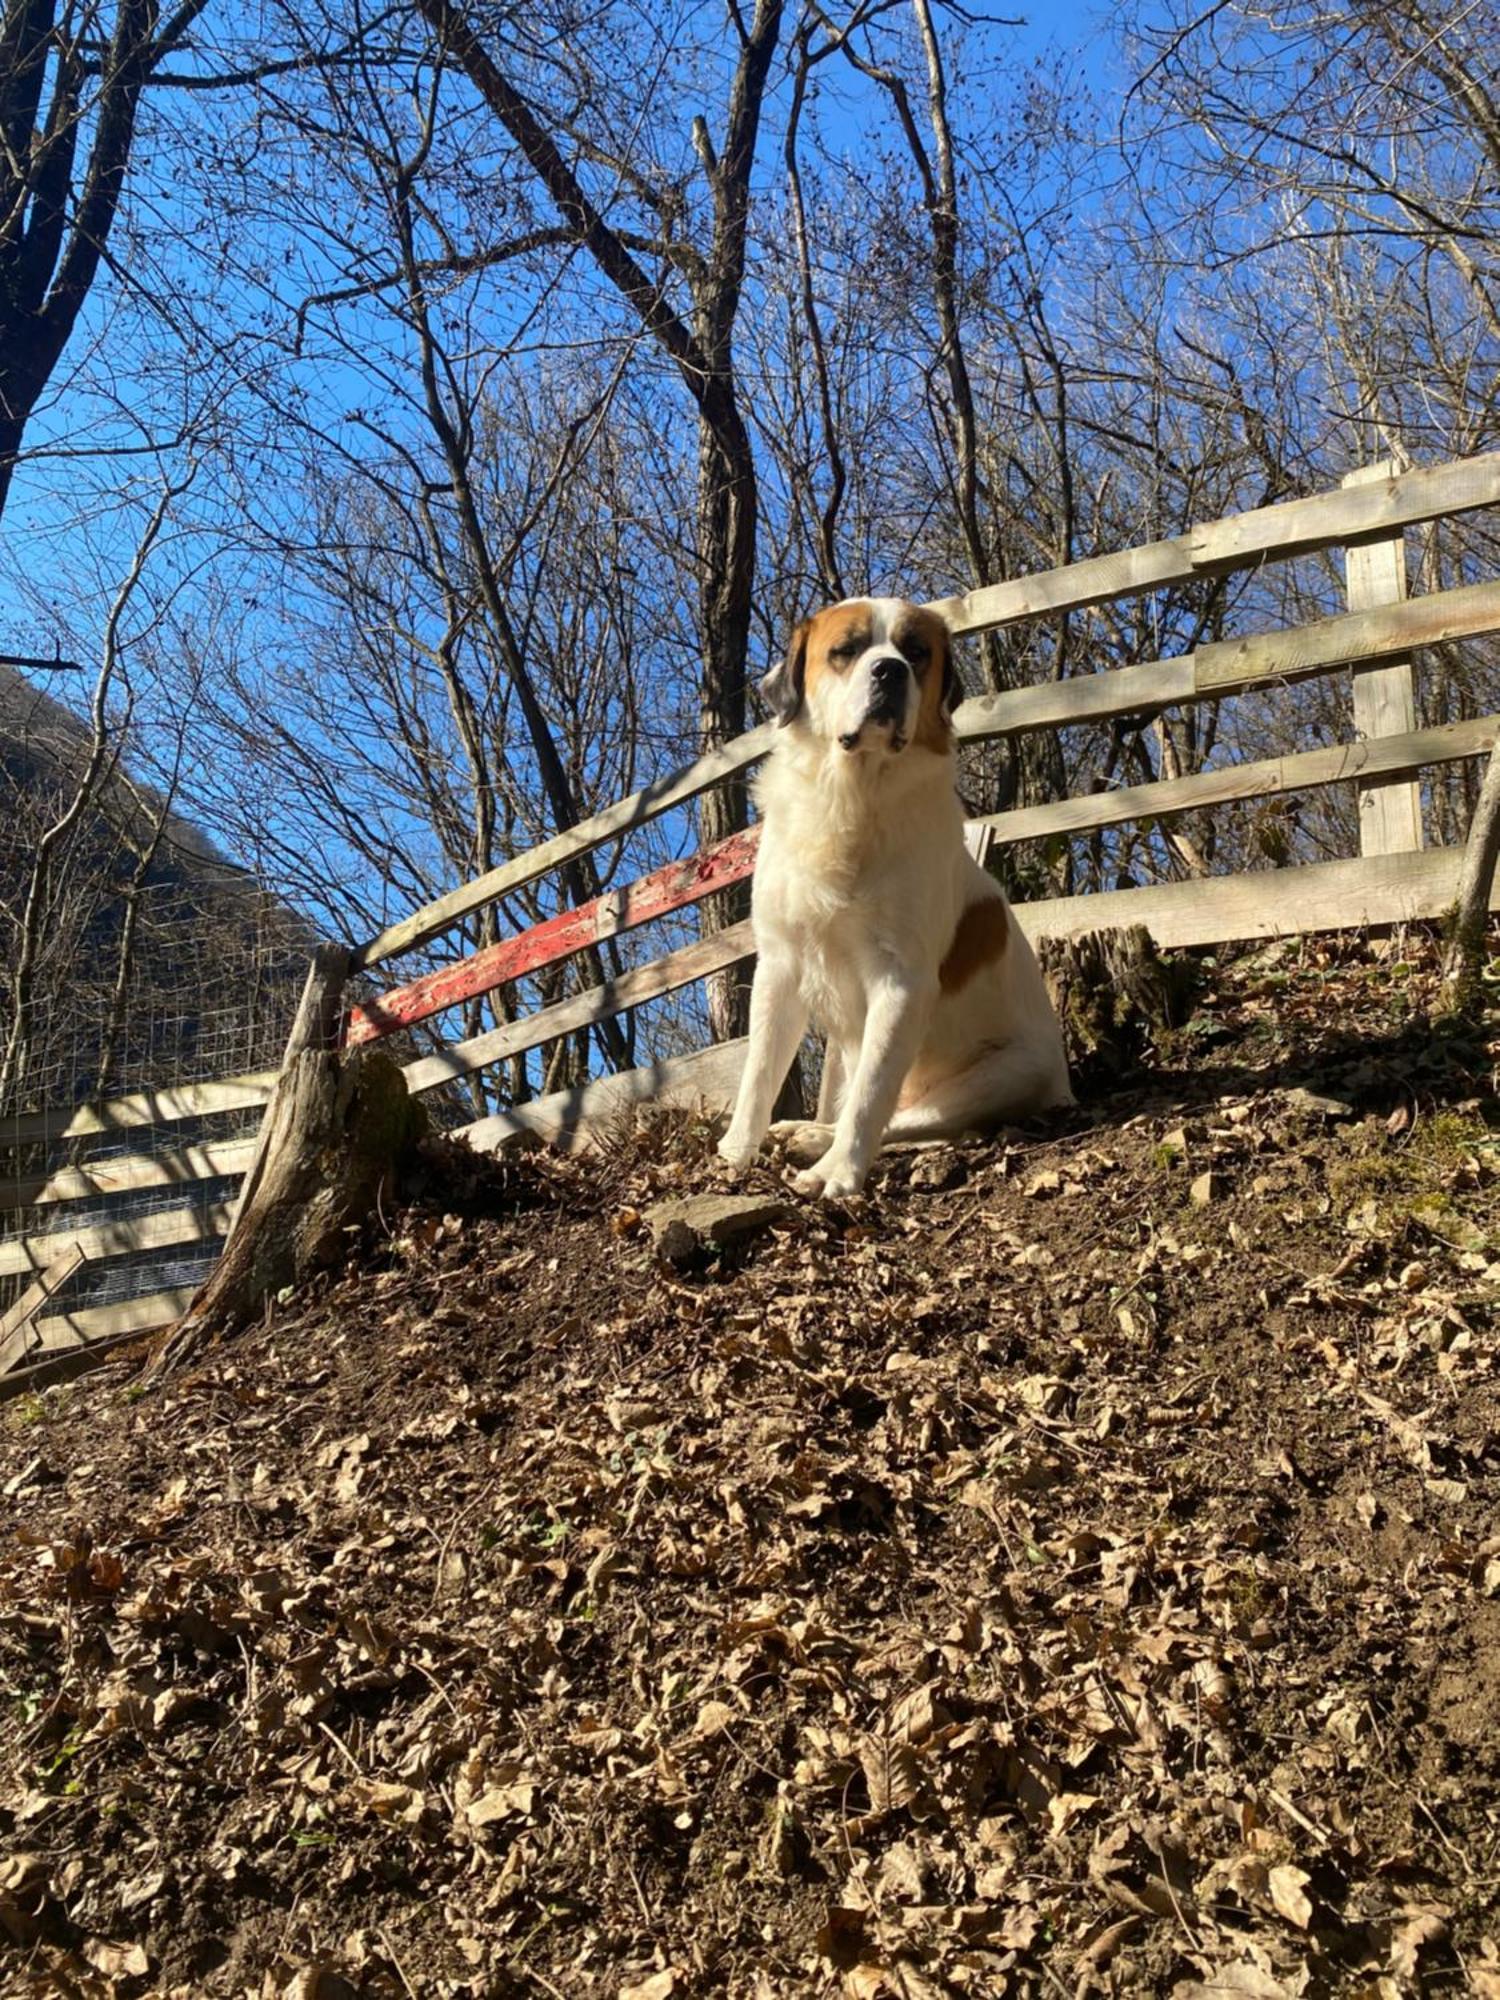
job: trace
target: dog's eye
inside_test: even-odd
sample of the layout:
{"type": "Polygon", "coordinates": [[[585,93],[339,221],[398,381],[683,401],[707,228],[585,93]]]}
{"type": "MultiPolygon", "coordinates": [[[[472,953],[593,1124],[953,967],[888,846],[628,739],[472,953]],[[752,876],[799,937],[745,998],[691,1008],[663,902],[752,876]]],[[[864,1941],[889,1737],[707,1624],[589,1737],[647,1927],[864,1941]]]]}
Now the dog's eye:
{"type": "Polygon", "coordinates": [[[901,641],[901,649],[909,662],[916,667],[924,666],[929,657],[930,649],[926,642],[918,638],[908,638],[901,641]]]}
{"type": "Polygon", "coordinates": [[[846,663],[854,659],[864,648],[866,642],[857,638],[850,638],[829,649],[828,658],[832,662],[846,663]]]}

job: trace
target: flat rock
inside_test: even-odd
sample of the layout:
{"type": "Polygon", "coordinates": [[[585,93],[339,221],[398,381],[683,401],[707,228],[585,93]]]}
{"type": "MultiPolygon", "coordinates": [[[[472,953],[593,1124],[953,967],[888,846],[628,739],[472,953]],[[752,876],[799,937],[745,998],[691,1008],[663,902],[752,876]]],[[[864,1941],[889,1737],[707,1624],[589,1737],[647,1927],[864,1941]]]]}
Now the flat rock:
{"type": "Polygon", "coordinates": [[[709,1193],[676,1198],[658,1204],[645,1212],[644,1218],[657,1253],[671,1263],[687,1262],[707,1248],[722,1248],[788,1219],[795,1213],[789,1202],[773,1197],[709,1193]]]}
{"type": "Polygon", "coordinates": [[[1355,1115],[1355,1108],[1345,1099],[1312,1091],[1303,1087],[1295,1087],[1284,1092],[1282,1100],[1285,1109],[1297,1115],[1335,1120],[1347,1119],[1355,1115]]]}
{"type": "Polygon", "coordinates": [[[907,1183],[913,1191],[944,1192],[961,1185],[968,1179],[968,1165],[950,1145],[924,1147],[913,1164],[907,1183]]]}

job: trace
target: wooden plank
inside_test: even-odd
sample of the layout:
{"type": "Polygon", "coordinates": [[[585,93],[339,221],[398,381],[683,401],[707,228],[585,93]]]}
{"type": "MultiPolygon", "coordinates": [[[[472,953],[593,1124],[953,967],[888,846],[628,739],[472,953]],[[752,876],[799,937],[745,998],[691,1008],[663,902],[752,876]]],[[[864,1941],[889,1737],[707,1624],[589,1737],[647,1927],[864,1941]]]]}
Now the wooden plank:
{"type": "Polygon", "coordinates": [[[477,1151],[496,1152],[510,1144],[540,1138],[563,1142],[569,1150],[591,1143],[596,1136],[611,1129],[632,1106],[648,1102],[717,1114],[732,1105],[747,1045],[743,1038],[603,1079],[493,1115],[459,1130],[477,1151]]]}
{"type": "MultiPolygon", "coordinates": [[[[1378,665],[1352,669],[1352,712],[1355,735],[1368,739],[1398,736],[1417,728],[1413,664],[1410,656],[1378,665]]],[[[1357,785],[1357,802],[1361,852],[1366,854],[1411,851],[1424,845],[1420,785],[1409,780],[1386,778],[1357,785]]],[[[1408,595],[1404,534],[1399,530],[1395,534],[1349,542],[1346,548],[1346,598],[1351,611],[1404,601],[1408,595]]],[[[1389,484],[1397,469],[1392,460],[1349,473],[1342,484],[1347,489],[1389,484]]]]}
{"type": "MultiPolygon", "coordinates": [[[[1304,498],[1193,527],[1181,536],[939,600],[931,605],[961,634],[1092,605],[1272,556],[1284,557],[1345,543],[1352,536],[1396,529],[1414,522],[1490,506],[1500,500],[1499,453],[1404,474],[1388,482],[1304,498]]],[[[428,942],[462,917],[755,764],[772,746],[775,724],[767,723],[403,918],[355,951],[351,968],[360,970],[428,942]]],[[[959,733],[978,736],[990,732],[972,727],[959,733]]]]}
{"type": "Polygon", "coordinates": [[[195,1294],[195,1287],[188,1286],[159,1291],[121,1304],[86,1308],[40,1320],[36,1327],[39,1351],[74,1347],[128,1333],[150,1332],[176,1323],[195,1294]]]}
{"type": "Polygon", "coordinates": [[[1323,748],[1279,758],[1220,767],[1182,778],[1099,792],[1039,806],[1002,812],[968,824],[990,828],[996,841],[1007,844],[1059,834],[1070,835],[1138,819],[1162,817],[1221,804],[1364,779],[1381,773],[1405,776],[1424,767],[1480,756],[1492,748],[1500,730],[1500,718],[1489,716],[1391,737],[1323,748]]]}
{"type": "Polygon", "coordinates": [[[1190,702],[1195,698],[1194,654],[1118,668],[969,699],[954,712],[954,728],[960,741],[977,741],[1039,729],[1139,713],[1190,702]]]}
{"type": "Polygon", "coordinates": [[[1500,627],[1500,582],[1491,581],[1352,613],[1341,614],[1294,628],[1215,642],[1199,648],[1192,657],[1197,695],[1218,695],[1283,679],[1291,681],[1353,663],[1405,653],[1410,648],[1491,632],[1500,627]]]}
{"type": "Polygon", "coordinates": [[[1500,502],[1500,452],[1409,471],[1361,486],[1345,484],[1340,489],[1239,514],[1191,529],[1186,539],[1198,567],[1236,566],[1268,556],[1283,558],[1338,545],[1363,535],[1389,534],[1430,519],[1487,508],[1500,502]]]}
{"type": "Polygon", "coordinates": [[[1062,568],[1034,573],[932,602],[931,608],[944,618],[956,636],[977,633],[1029,619],[1055,615],[1146,592],[1205,573],[1204,567],[1193,560],[1186,535],[1128,549],[1086,558],[1062,568]]]}
{"type": "Polygon", "coordinates": [[[130,1347],[143,1345],[146,1335],[141,1332],[128,1330],[110,1337],[100,1337],[86,1346],[50,1350],[43,1359],[0,1375],[0,1402],[12,1400],[75,1378],[105,1365],[112,1359],[121,1358],[130,1347]]]}
{"type": "Polygon", "coordinates": [[[0,1240],[0,1276],[44,1269],[71,1244],[90,1259],[101,1260],[151,1248],[216,1239],[226,1234],[232,1205],[226,1202],[200,1207],[179,1207],[146,1216],[97,1225],[75,1231],[0,1240]]]}
{"type": "MultiPolygon", "coordinates": [[[[1033,943],[1048,937],[1071,938],[1089,931],[1134,923],[1144,923],[1160,948],[1182,948],[1233,941],[1380,926],[1439,918],[1454,904],[1462,849],[1440,848],[1072,897],[1014,906],[1017,920],[1033,943]]],[[[1491,907],[1500,907],[1499,880],[1491,907]]]]}
{"type": "Polygon", "coordinates": [[[1481,509],[1500,502],[1500,452],[1410,472],[1365,489],[1339,489],[1196,525],[1181,536],[1097,557],[938,601],[933,605],[957,633],[979,632],[1024,619],[1084,608],[1269,558],[1282,559],[1342,544],[1355,536],[1391,531],[1438,516],[1481,509]]]}
{"type": "Polygon", "coordinates": [[[207,1142],[159,1154],[118,1154],[0,1183],[0,1214],[24,1207],[86,1200],[141,1187],[181,1184],[242,1174],[254,1153],[254,1136],[229,1141],[207,1142]]]}
{"type": "Polygon", "coordinates": [[[1400,654],[1411,647],[1500,629],[1500,583],[1489,582],[1354,614],[1342,614],[1301,627],[1211,643],[1190,654],[970,699],[955,712],[955,729],[962,740],[976,740],[1139,713],[1313,676],[1359,661],[1400,654]]]}
{"type": "Polygon", "coordinates": [[[276,1080],[277,1071],[265,1071],[238,1076],[163,1087],[79,1107],[23,1114],[0,1121],[0,1146],[55,1141],[177,1121],[218,1112],[264,1105],[276,1080]]]}
{"type": "Polygon", "coordinates": [[[999,815],[988,819],[980,818],[966,821],[964,825],[964,842],[970,857],[981,867],[986,866],[996,838],[994,821],[999,815]]]}
{"type": "Polygon", "coordinates": [[[350,969],[361,970],[432,940],[465,915],[534,880],[566,862],[640,826],[752,765],[771,748],[776,725],[768,722],[521,855],[460,886],[384,930],[354,953],[350,969]]]}
{"type": "Polygon", "coordinates": [[[0,1374],[8,1371],[24,1358],[33,1343],[32,1323],[41,1309],[76,1273],[86,1260],[83,1249],[74,1244],[41,1270],[30,1285],[0,1318],[0,1374]]]}
{"type": "Polygon", "coordinates": [[[754,956],[752,925],[746,920],[650,963],[523,1018],[414,1061],[403,1069],[409,1092],[415,1095],[604,1019],[611,1017],[754,956]]]}
{"type": "Polygon", "coordinates": [[[751,827],[699,853],[671,863],[619,889],[615,889],[350,1011],[345,1045],[356,1046],[417,1022],[565,959],[598,942],[637,927],[751,875],[759,842],[759,829],[751,827]]]}

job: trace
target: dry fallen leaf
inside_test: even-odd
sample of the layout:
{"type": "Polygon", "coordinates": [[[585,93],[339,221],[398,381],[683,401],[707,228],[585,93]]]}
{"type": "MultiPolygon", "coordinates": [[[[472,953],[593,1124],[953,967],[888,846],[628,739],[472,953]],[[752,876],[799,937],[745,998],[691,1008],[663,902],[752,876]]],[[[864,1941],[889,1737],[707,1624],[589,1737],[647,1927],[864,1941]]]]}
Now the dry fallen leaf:
{"type": "Polygon", "coordinates": [[[1419,1975],[1421,1957],[1426,1950],[1445,1941],[1448,1935],[1450,1911],[1433,1908],[1411,1912],[1393,1934],[1390,1950],[1390,1961],[1393,1971],[1404,1978],[1415,1980],[1419,1975]]]}
{"type": "Polygon", "coordinates": [[[1268,1880],[1269,1890],[1273,1905],[1279,1914],[1299,1928],[1306,1929],[1310,1924],[1313,1912],[1312,1902],[1305,1892],[1310,1878],[1305,1871],[1289,1864],[1284,1864],[1270,1868],[1268,1880]]]}
{"type": "Polygon", "coordinates": [[[532,1781],[522,1781],[488,1789],[466,1807],[464,1816],[471,1827],[480,1828],[512,1815],[529,1817],[533,1811],[536,1788],[532,1781]]]}
{"type": "Polygon", "coordinates": [[[651,1975],[642,1981],[624,1985],[619,1989],[618,2000],[668,2000],[678,1989],[678,1974],[675,1968],[669,1967],[651,1975]]]}
{"type": "Polygon", "coordinates": [[[98,1939],[88,1939],[82,1945],[82,1954],[95,1969],[111,1978],[139,1978],[148,1975],[150,1964],[146,1952],[138,1943],[120,1944],[98,1939]]]}
{"type": "Polygon", "coordinates": [[[1248,1961],[1237,1961],[1216,1971],[1205,1981],[1183,1981],[1172,1988],[1171,2000],[1288,2000],[1293,1990],[1262,1969],[1248,1961]]]}
{"type": "Polygon", "coordinates": [[[421,1818],[424,1807],[423,1794],[410,1786],[398,1783],[357,1778],[351,1781],[346,1793],[352,1802],[380,1819],[395,1819],[414,1824],[421,1818]]]}

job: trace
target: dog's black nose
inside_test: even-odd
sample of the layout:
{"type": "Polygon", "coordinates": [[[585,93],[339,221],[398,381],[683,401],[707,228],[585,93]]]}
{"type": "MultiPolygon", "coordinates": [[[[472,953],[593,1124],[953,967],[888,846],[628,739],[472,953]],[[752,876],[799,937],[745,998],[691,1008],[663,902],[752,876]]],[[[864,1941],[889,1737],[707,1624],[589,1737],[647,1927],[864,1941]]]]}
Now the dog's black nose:
{"type": "Polygon", "coordinates": [[[886,655],[876,660],[872,665],[871,672],[872,679],[878,687],[888,688],[898,684],[908,668],[905,660],[899,655],[886,655]]]}

